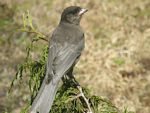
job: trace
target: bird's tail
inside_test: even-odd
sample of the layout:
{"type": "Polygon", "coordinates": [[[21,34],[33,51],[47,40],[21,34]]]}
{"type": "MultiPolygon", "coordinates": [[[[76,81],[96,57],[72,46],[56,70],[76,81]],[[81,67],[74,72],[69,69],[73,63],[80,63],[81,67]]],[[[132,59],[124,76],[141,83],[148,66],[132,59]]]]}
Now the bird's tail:
{"type": "MultiPolygon", "coordinates": [[[[59,81],[58,81],[54,83],[53,82],[52,80],[50,83],[46,84],[46,80],[45,80],[44,79],[41,87],[38,93],[38,94],[34,100],[30,110],[30,113],[49,113],[50,110],[54,100],[56,92],[57,92],[57,86],[58,88],[59,81]]],[[[45,78],[46,79],[46,76],[45,78]]]]}

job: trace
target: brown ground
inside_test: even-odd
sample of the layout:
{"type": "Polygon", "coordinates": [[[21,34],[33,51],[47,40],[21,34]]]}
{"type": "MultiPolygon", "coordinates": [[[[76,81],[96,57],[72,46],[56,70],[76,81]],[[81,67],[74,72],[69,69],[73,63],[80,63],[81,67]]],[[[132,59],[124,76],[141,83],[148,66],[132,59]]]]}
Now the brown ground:
{"type": "MultiPolygon", "coordinates": [[[[28,92],[26,88],[26,84],[23,85],[23,88],[18,88],[18,86],[14,87],[13,97],[6,99],[6,93],[11,81],[15,74],[17,65],[21,63],[25,57],[25,48],[27,44],[26,41],[29,36],[25,33],[19,33],[16,29],[20,28],[22,21],[21,16],[27,9],[31,12],[35,24],[40,31],[46,34],[50,34],[55,27],[58,23],[60,18],[60,14],[65,7],[72,5],[79,5],[89,9],[89,11],[84,17],[82,23],[81,23],[85,31],[86,41],[86,45],[85,50],[82,56],[80,61],[77,66],[76,71],[76,75],[80,82],[82,84],[89,87],[92,91],[98,95],[108,97],[115,105],[121,109],[125,107],[137,113],[150,113],[150,1],[148,0],[79,0],[72,0],[72,2],[68,2],[64,0],[5,0],[0,0],[0,113],[5,110],[5,106],[14,113],[19,113],[20,106],[24,105],[25,101],[28,97],[28,92]]],[[[32,53],[34,57],[38,58],[38,47],[37,51],[32,53]]]]}

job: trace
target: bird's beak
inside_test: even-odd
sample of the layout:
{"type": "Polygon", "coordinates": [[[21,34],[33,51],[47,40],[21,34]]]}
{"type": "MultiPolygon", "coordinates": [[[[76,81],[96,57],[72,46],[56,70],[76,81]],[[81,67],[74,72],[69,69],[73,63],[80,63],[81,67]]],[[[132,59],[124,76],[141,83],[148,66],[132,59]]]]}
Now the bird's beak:
{"type": "Polygon", "coordinates": [[[82,8],[79,12],[79,13],[77,14],[82,15],[89,10],[82,8]]]}

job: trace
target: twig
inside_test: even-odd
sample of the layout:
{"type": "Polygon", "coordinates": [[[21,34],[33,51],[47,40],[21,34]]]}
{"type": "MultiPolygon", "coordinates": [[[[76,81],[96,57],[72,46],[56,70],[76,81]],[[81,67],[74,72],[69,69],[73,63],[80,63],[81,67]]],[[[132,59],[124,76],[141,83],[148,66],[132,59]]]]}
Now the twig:
{"type": "Polygon", "coordinates": [[[85,96],[82,90],[81,86],[77,86],[77,87],[80,92],[80,94],[83,98],[85,102],[86,103],[89,110],[87,113],[93,113],[91,109],[90,105],[87,98],[85,96]]]}
{"type": "Polygon", "coordinates": [[[66,102],[66,103],[70,101],[72,101],[82,96],[81,93],[73,97],[68,99],[66,102]]]}
{"type": "Polygon", "coordinates": [[[72,78],[74,82],[80,93],[79,96],[80,94],[83,98],[89,110],[87,113],[93,113],[91,109],[90,105],[87,98],[85,96],[82,90],[82,87],[79,85],[78,80],[77,82],[74,76],[72,76],[72,78]]]}
{"type": "Polygon", "coordinates": [[[38,37],[38,38],[43,40],[49,43],[50,42],[46,39],[42,37],[38,37]]]}
{"type": "Polygon", "coordinates": [[[48,40],[44,38],[44,37],[48,37],[48,36],[42,33],[35,31],[31,31],[24,29],[19,29],[23,32],[32,33],[40,35],[41,36],[37,37],[47,42],[50,42],[48,40]],[[43,36],[43,37],[42,37],[42,36],[43,36]]]}

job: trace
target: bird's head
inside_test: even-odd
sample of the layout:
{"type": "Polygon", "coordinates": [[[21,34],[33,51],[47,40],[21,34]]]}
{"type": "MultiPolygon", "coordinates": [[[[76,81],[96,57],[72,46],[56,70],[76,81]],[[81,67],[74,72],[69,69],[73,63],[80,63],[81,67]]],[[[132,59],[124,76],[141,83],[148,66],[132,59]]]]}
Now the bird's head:
{"type": "Polygon", "coordinates": [[[82,8],[78,6],[69,6],[71,7],[67,7],[66,10],[65,8],[61,16],[61,22],[67,22],[73,24],[79,24],[83,14],[89,10],[82,8]]]}

